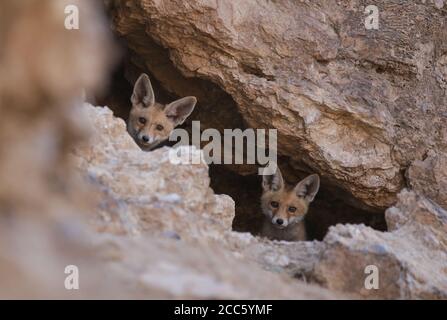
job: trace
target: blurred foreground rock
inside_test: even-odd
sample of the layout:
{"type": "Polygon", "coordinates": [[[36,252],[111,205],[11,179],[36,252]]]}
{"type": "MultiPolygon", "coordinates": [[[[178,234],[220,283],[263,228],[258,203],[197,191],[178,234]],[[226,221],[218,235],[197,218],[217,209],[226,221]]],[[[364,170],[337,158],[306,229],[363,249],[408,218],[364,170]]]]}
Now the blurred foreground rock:
{"type": "Polygon", "coordinates": [[[113,58],[103,54],[113,49],[110,37],[105,25],[103,16],[92,1],[23,0],[19,1],[1,1],[0,6],[0,228],[0,298],[68,297],[70,293],[64,289],[65,265],[76,264],[85,270],[84,288],[90,295],[107,293],[107,284],[99,287],[95,281],[100,278],[101,270],[94,267],[92,258],[95,253],[86,239],[86,230],[81,221],[91,207],[82,182],[73,174],[67,157],[69,149],[87,135],[79,109],[75,107],[83,89],[96,90],[104,83],[113,58]],[[78,6],[80,16],[84,17],[80,30],[67,30],[64,26],[64,9],[69,4],[78,6]]]}

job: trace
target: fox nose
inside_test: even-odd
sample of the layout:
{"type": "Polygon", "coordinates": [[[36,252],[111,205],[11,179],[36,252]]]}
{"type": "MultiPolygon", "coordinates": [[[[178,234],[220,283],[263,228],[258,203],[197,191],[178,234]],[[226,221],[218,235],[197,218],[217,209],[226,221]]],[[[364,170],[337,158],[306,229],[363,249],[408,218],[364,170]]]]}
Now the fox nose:
{"type": "Polygon", "coordinates": [[[143,137],[142,135],[142,139],[145,143],[149,142],[149,137],[145,135],[143,137]]]}
{"type": "Polygon", "coordinates": [[[283,219],[280,219],[280,218],[276,220],[276,222],[278,225],[282,225],[284,223],[283,219]]]}

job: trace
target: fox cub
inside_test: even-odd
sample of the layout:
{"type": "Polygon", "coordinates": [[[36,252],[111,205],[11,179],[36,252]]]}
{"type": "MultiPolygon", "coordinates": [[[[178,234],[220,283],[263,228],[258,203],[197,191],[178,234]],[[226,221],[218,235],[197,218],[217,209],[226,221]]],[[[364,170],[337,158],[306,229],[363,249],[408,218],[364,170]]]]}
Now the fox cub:
{"type": "Polygon", "coordinates": [[[192,112],[198,100],[192,96],[185,97],[165,105],[160,104],[155,101],[154,93],[148,75],[142,73],[134,85],[133,93],[131,97],[132,106],[127,123],[127,130],[136,143],[145,151],[150,151],[168,139],[175,127],[183,123],[192,112]]]}
{"type": "Polygon", "coordinates": [[[266,217],[262,226],[261,235],[274,240],[297,241],[306,241],[306,232],[304,220],[310,204],[319,190],[320,180],[317,174],[310,175],[301,181],[295,186],[286,185],[279,168],[274,175],[267,176],[263,176],[263,183],[262,181],[263,193],[261,199],[261,204],[262,212],[266,217]]]}

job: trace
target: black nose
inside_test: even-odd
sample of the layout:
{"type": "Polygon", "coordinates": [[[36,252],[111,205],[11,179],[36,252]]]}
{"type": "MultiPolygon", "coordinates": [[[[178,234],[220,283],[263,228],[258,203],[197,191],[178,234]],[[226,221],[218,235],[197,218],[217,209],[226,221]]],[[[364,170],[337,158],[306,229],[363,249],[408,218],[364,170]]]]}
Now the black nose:
{"type": "Polygon", "coordinates": [[[142,140],[147,143],[149,141],[149,137],[145,135],[146,136],[142,136],[142,140]]]}
{"type": "Polygon", "coordinates": [[[277,219],[276,222],[278,225],[282,225],[284,221],[282,220],[284,219],[277,219]]]}

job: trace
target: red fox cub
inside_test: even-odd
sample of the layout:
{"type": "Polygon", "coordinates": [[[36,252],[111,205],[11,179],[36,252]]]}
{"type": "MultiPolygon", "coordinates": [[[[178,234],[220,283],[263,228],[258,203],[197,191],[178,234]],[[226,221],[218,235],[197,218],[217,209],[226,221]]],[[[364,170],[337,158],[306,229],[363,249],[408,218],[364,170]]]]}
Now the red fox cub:
{"type": "Polygon", "coordinates": [[[127,129],[129,133],[138,145],[145,151],[149,151],[153,149],[161,143],[167,140],[175,127],[183,123],[192,112],[198,100],[192,96],[182,98],[167,105],[163,105],[155,102],[154,93],[148,75],[142,73],[134,85],[133,93],[131,97],[132,106],[127,123],[127,129]]]}
{"type": "Polygon", "coordinates": [[[306,241],[306,235],[304,219],[310,204],[319,190],[320,180],[317,174],[310,175],[298,183],[295,187],[285,184],[280,171],[278,168],[275,174],[270,176],[264,175],[262,184],[263,188],[263,193],[261,199],[261,204],[262,212],[266,217],[261,231],[261,235],[274,240],[297,241],[306,241]]]}

